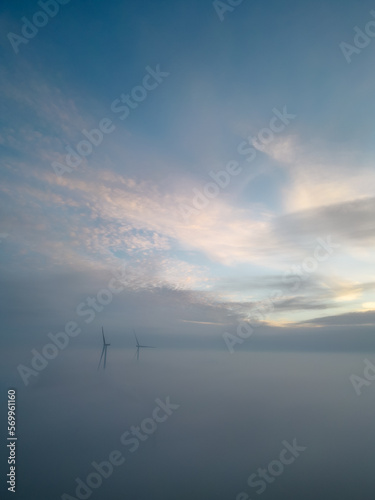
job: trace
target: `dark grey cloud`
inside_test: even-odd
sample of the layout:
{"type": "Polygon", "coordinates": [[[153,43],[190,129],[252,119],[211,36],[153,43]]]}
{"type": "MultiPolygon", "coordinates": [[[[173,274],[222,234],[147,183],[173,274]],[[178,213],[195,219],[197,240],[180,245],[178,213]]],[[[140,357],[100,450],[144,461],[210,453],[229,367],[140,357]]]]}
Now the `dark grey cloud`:
{"type": "Polygon", "coordinates": [[[304,241],[312,243],[318,237],[323,237],[331,235],[346,243],[355,243],[364,245],[368,245],[374,242],[375,236],[375,222],[374,218],[375,208],[375,198],[373,197],[337,204],[329,205],[329,200],[327,200],[327,205],[315,209],[303,211],[279,217],[275,221],[275,230],[278,234],[280,238],[286,242],[291,241],[304,241]]]}
{"type": "Polygon", "coordinates": [[[334,325],[300,324],[295,326],[281,327],[277,327],[264,323],[260,323],[250,338],[237,348],[237,350],[274,351],[274,352],[283,351],[291,352],[295,351],[306,352],[375,352],[375,343],[374,330],[375,322],[373,321],[369,327],[369,323],[361,325],[334,325]]]}
{"type": "Polygon", "coordinates": [[[316,318],[302,322],[302,324],[314,324],[324,326],[358,326],[375,325],[375,311],[364,311],[362,312],[353,312],[331,316],[316,318]]]}
{"type": "Polygon", "coordinates": [[[280,310],[287,311],[310,310],[315,310],[330,309],[338,306],[333,302],[328,302],[321,299],[317,299],[301,296],[295,296],[297,297],[292,297],[281,300],[274,303],[275,309],[280,310]]]}
{"type": "MultiPolygon", "coordinates": [[[[275,291],[280,291],[284,294],[287,295],[294,291],[292,289],[296,283],[294,278],[299,276],[295,269],[286,267],[285,279],[283,274],[267,275],[261,276],[240,278],[240,277],[220,279],[213,289],[214,291],[255,293],[263,292],[268,293],[275,291]]],[[[313,274],[304,273],[298,283],[298,293],[304,292],[326,297],[335,296],[343,291],[359,291],[363,292],[375,290],[375,282],[354,283],[344,282],[339,283],[330,277],[317,272],[313,274]]]]}

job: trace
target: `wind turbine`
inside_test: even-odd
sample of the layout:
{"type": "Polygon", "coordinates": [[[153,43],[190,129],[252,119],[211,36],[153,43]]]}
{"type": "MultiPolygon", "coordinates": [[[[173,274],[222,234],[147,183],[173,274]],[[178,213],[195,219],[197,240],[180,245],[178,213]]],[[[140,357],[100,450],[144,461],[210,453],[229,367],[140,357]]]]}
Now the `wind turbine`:
{"type": "Polygon", "coordinates": [[[99,370],[103,357],[104,354],[103,366],[103,369],[107,368],[106,367],[107,348],[107,347],[111,345],[108,343],[106,343],[103,326],[102,328],[103,346],[99,363],[98,367],[98,371],[99,370]]]}
{"type": "Polygon", "coordinates": [[[133,333],[136,341],[136,345],[137,351],[136,350],[137,360],[139,360],[139,352],[141,348],[156,348],[153,346],[143,345],[139,344],[139,343],[138,339],[134,330],[133,329],[133,333]]]}

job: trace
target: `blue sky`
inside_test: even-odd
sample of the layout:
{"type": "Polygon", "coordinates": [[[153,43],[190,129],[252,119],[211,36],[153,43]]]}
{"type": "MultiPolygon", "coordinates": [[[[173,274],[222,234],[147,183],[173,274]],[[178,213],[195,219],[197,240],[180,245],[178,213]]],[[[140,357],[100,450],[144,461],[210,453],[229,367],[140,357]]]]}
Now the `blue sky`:
{"type": "MultiPolygon", "coordinates": [[[[142,279],[129,285],[129,294],[150,291],[161,297],[160,305],[175,322],[194,321],[204,324],[216,323],[220,329],[230,317],[249,318],[263,300],[276,291],[280,293],[265,321],[272,327],[289,328],[333,324],[373,325],[375,313],[374,234],[374,110],[373,87],[375,44],[374,39],[347,63],[339,43],[353,43],[355,25],[363,28],[371,19],[372,2],[334,1],[242,2],[220,20],[211,1],[117,2],[71,1],[59,7],[59,12],[15,53],[6,34],[21,34],[23,15],[30,20],[40,8],[36,2],[6,2],[1,8],[1,78],[2,111],[0,124],[1,170],[1,251],[4,282],[16,282],[24,304],[43,304],[43,294],[38,298],[25,292],[34,281],[52,301],[51,310],[62,310],[67,318],[85,289],[95,293],[111,270],[125,265],[132,272],[142,269],[142,279]],[[66,164],[66,146],[76,150],[85,130],[97,129],[106,117],[115,128],[72,170],[56,176],[52,163],[66,164]],[[111,109],[112,103],[141,85],[146,75],[158,69],[165,75],[141,102],[135,103],[126,120],[111,109]],[[212,173],[224,172],[229,162],[235,162],[240,173],[228,176],[229,183],[197,210],[193,198],[212,182],[212,173]],[[266,144],[251,141],[280,114],[294,115],[287,123],[277,120],[278,130],[266,144]],[[331,239],[335,248],[319,263],[314,256],[319,241],[331,239]],[[256,157],[251,161],[237,149],[245,142],[256,157]],[[305,271],[299,280],[297,270],[311,264],[314,272],[305,271]],[[177,315],[171,295],[185,307],[177,315]],[[192,207],[191,217],[184,218],[181,207],[192,207]],[[58,285],[62,276],[79,276],[81,280],[69,279],[58,285]],[[62,307],[66,294],[72,301],[62,307]]],[[[143,326],[140,313],[132,323],[143,326]]],[[[126,305],[118,298],[118,310],[126,305]]]]}

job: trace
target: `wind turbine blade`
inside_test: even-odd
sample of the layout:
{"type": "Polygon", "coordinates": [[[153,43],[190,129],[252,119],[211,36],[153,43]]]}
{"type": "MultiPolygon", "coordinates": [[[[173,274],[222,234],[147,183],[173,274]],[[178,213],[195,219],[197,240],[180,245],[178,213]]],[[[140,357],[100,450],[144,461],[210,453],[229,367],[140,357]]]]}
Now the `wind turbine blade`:
{"type": "Polygon", "coordinates": [[[104,330],[102,326],[102,331],[103,341],[103,345],[107,344],[106,343],[105,341],[104,330]]]}
{"type": "Polygon", "coordinates": [[[136,342],[137,347],[140,347],[138,339],[134,330],[133,331],[133,332],[136,342]]]}
{"type": "Polygon", "coordinates": [[[104,360],[104,369],[106,369],[106,365],[107,353],[107,347],[105,347],[104,360]]]}
{"type": "Polygon", "coordinates": [[[103,356],[105,348],[104,345],[103,347],[100,359],[98,366],[98,371],[100,367],[100,366],[103,356]]]}

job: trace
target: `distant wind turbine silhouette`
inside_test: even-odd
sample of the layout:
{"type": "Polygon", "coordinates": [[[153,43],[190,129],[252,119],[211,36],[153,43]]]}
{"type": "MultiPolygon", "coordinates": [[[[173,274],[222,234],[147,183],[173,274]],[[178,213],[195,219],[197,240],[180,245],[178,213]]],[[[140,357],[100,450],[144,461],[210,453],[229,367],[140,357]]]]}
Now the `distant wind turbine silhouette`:
{"type": "Polygon", "coordinates": [[[139,343],[138,339],[134,330],[133,329],[133,333],[136,341],[136,352],[137,360],[139,360],[139,352],[141,348],[155,348],[155,346],[142,345],[140,344],[139,343]]]}
{"type": "Polygon", "coordinates": [[[106,343],[103,326],[102,328],[103,346],[99,363],[98,367],[98,371],[99,369],[104,355],[103,365],[103,369],[107,368],[106,367],[107,348],[110,344],[106,343]]]}

